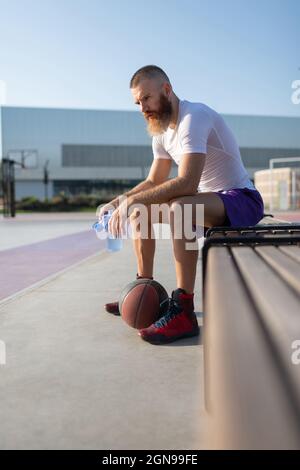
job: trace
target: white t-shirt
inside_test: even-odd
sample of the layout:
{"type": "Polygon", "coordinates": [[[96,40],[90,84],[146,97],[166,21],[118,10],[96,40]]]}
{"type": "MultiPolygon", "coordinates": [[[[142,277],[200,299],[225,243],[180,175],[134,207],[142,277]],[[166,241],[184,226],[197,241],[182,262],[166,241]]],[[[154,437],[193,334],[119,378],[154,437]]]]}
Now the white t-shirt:
{"type": "Polygon", "coordinates": [[[192,103],[185,100],[180,100],[177,124],[175,129],[168,128],[163,134],[153,137],[152,142],[153,154],[155,159],[173,159],[178,165],[183,155],[191,153],[202,153],[206,154],[205,163],[198,188],[201,192],[225,190],[236,188],[244,188],[255,189],[243,164],[238,145],[232,132],[227,125],[222,117],[214,110],[202,103],[192,103]]]}

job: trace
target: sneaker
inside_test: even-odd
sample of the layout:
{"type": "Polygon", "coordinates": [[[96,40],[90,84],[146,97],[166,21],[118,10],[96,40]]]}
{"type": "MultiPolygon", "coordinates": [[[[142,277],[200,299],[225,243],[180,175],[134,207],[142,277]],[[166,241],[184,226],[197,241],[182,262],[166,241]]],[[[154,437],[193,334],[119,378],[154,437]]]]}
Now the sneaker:
{"type": "MultiPolygon", "coordinates": [[[[117,316],[119,316],[121,315],[119,309],[119,302],[117,301],[109,303],[108,303],[104,305],[105,310],[109,313],[113,314],[117,316]]],[[[137,281],[139,279],[143,279],[143,277],[137,274],[136,277],[137,281]]],[[[152,277],[148,279],[153,279],[153,277],[152,277]]]]}
{"type": "Polygon", "coordinates": [[[193,294],[188,294],[182,289],[176,289],[172,294],[167,312],[164,316],[147,328],[139,330],[139,334],[143,340],[150,342],[152,344],[162,344],[169,343],[182,338],[190,337],[199,335],[199,328],[196,316],[194,312],[193,294]]]}
{"type": "Polygon", "coordinates": [[[116,315],[120,315],[119,306],[119,302],[115,301],[117,302],[113,302],[105,304],[104,307],[107,312],[116,315]]]}

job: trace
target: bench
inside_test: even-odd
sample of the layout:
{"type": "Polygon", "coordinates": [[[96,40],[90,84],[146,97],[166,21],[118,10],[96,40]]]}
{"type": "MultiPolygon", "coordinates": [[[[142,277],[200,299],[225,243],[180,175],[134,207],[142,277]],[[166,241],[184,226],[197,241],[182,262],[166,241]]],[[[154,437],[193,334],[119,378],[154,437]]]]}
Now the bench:
{"type": "MultiPolygon", "coordinates": [[[[210,444],[212,448],[227,449],[300,449],[300,366],[292,363],[295,341],[300,340],[300,224],[290,224],[267,216],[256,227],[215,227],[208,230],[202,251],[203,259],[204,360],[206,406],[210,419],[210,444]]],[[[299,355],[300,360],[300,343],[298,343],[299,355]]]]}

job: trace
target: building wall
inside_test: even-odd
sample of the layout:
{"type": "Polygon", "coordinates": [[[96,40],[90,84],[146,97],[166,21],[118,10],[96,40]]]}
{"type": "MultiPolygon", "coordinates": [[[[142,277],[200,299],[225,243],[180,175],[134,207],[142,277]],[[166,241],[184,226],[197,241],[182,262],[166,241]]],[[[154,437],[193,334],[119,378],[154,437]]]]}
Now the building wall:
{"type": "MultiPolygon", "coordinates": [[[[50,181],[59,181],[128,179],[137,180],[142,179],[147,175],[152,159],[151,140],[146,131],[144,117],[137,111],[111,111],[2,107],[2,135],[3,155],[20,161],[22,150],[26,162],[31,163],[32,168],[24,170],[16,166],[16,181],[17,195],[32,190],[36,195],[41,194],[38,183],[43,180],[43,166],[49,159],[49,173],[50,181]],[[36,153],[37,165],[33,166],[36,153]]],[[[240,146],[242,158],[251,178],[255,171],[268,167],[269,157],[300,156],[300,118],[278,117],[224,115],[225,120],[234,133],[240,146]]],[[[175,166],[171,175],[177,174],[175,166]]]]}
{"type": "Polygon", "coordinates": [[[256,187],[259,191],[263,198],[265,207],[270,210],[284,210],[291,209],[296,210],[300,209],[300,168],[295,168],[286,167],[284,168],[275,168],[271,170],[269,169],[258,171],[255,174],[254,182],[256,187]]]}
{"type": "MultiPolygon", "coordinates": [[[[45,187],[42,181],[27,181],[17,180],[15,188],[16,200],[19,200],[25,197],[34,196],[41,200],[45,199],[45,187]]],[[[48,198],[50,198],[54,195],[53,192],[53,182],[50,181],[48,184],[48,198]]]]}

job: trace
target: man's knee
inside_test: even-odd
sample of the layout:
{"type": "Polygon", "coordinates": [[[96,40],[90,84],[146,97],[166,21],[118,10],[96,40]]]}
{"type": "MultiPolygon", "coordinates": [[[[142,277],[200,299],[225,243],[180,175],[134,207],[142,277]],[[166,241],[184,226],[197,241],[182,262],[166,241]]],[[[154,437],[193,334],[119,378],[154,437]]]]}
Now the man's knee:
{"type": "Polygon", "coordinates": [[[174,198],[168,201],[168,204],[171,211],[174,211],[176,208],[181,207],[184,205],[185,197],[183,196],[179,196],[181,197],[174,198]]]}
{"type": "MultiPolygon", "coordinates": [[[[187,198],[189,197],[181,196],[180,197],[174,198],[172,199],[168,202],[171,216],[172,215],[177,214],[183,214],[186,210],[188,205],[191,204],[190,199],[187,198]]],[[[192,209],[192,204],[191,207],[192,209]]]]}

